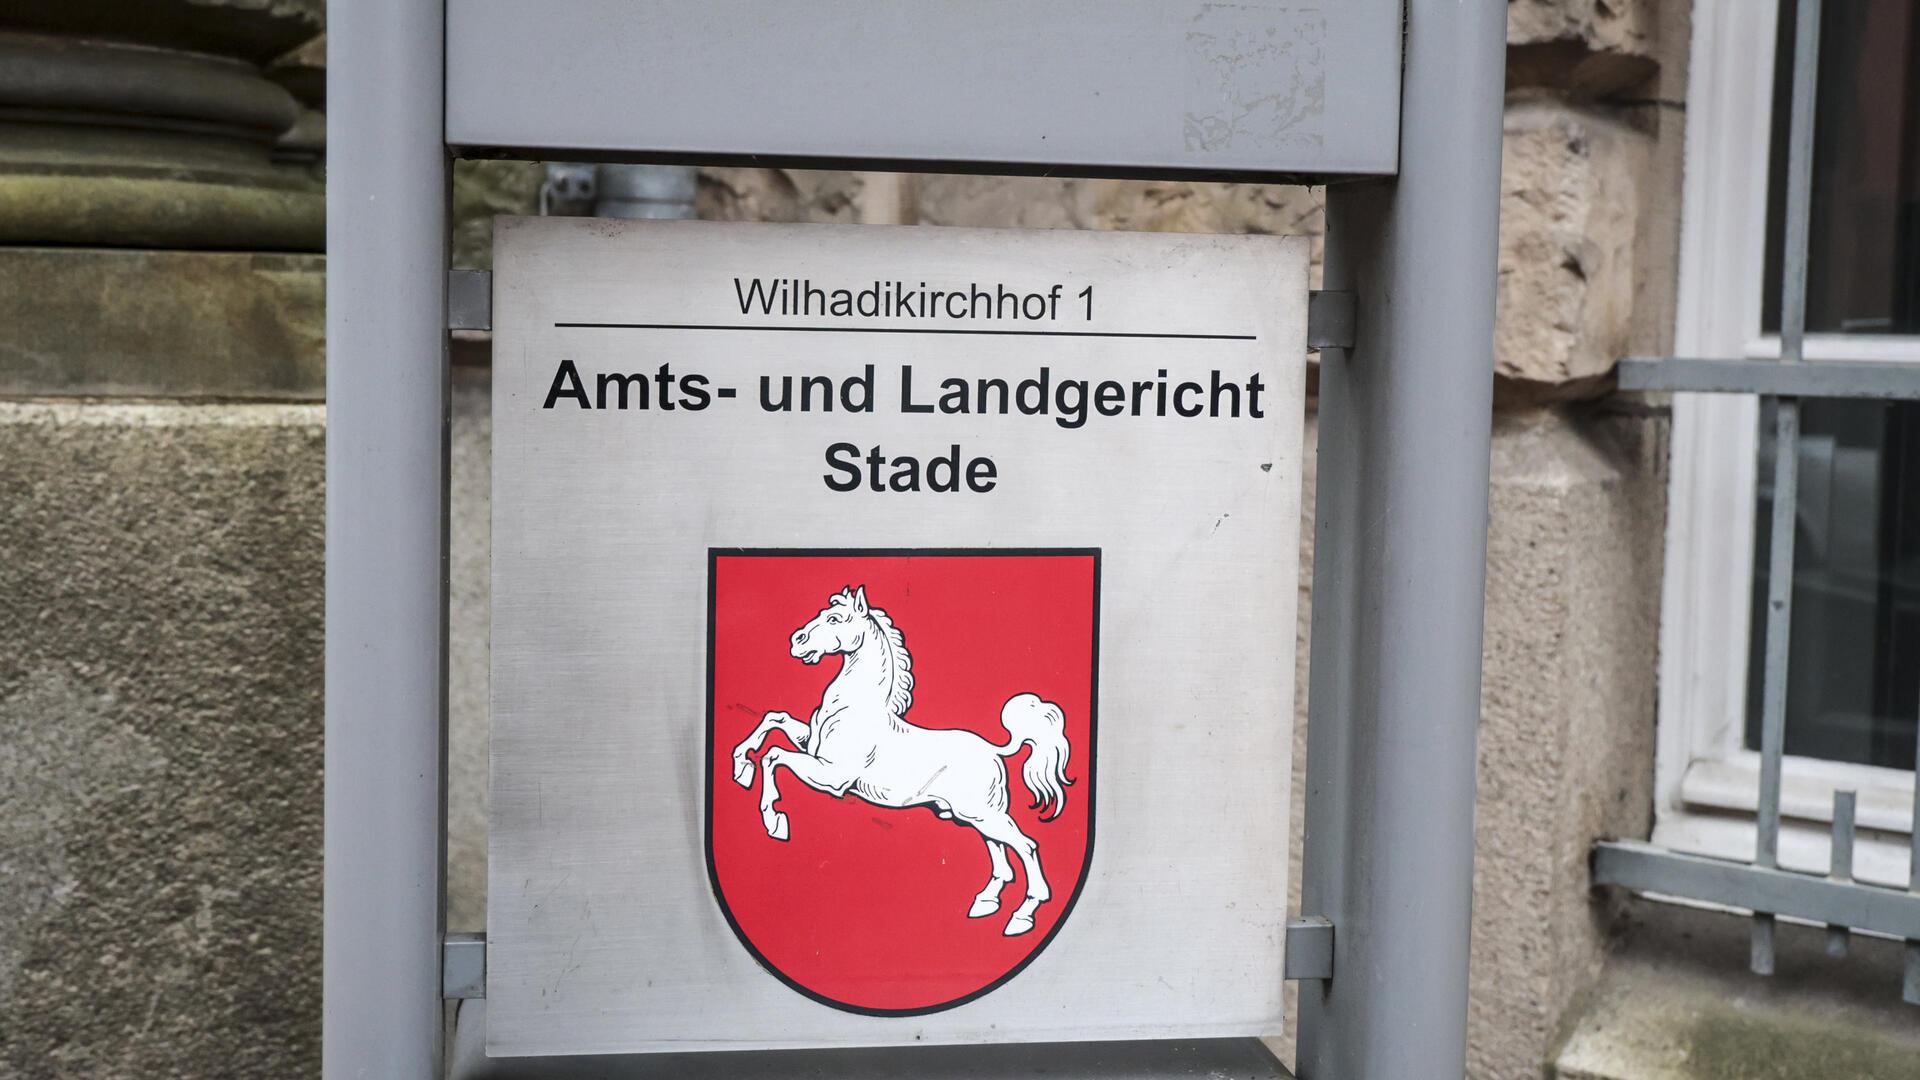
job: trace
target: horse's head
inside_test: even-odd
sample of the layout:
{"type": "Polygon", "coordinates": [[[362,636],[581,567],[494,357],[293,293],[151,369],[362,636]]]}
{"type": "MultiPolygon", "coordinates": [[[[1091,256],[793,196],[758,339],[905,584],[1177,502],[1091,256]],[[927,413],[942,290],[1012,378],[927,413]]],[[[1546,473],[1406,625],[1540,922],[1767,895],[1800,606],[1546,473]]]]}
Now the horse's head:
{"type": "Polygon", "coordinates": [[[856,589],[849,588],[832,597],[827,607],[791,636],[791,655],[809,664],[817,663],[826,654],[851,653],[860,648],[870,627],[869,609],[863,585],[856,589]]]}

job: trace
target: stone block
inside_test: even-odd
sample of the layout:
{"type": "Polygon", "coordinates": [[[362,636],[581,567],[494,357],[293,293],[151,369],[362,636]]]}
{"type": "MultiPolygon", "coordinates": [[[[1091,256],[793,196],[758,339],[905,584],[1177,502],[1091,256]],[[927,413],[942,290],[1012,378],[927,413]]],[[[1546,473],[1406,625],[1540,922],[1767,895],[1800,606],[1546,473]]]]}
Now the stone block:
{"type": "Polygon", "coordinates": [[[1522,46],[1556,42],[1575,42],[1590,52],[1651,56],[1656,42],[1662,0],[1508,0],[1507,37],[1509,46],[1522,46]]]}
{"type": "Polygon", "coordinates": [[[324,31],[325,0],[9,0],[4,19],[8,28],[59,33],[215,54],[264,63],[324,31]]]}
{"type": "Polygon", "coordinates": [[[860,221],[860,202],[864,185],[861,173],[843,171],[715,167],[702,169],[696,199],[698,216],[704,220],[851,223],[860,221]]]}
{"type": "Polygon", "coordinates": [[[1780,922],[1776,929],[1776,975],[1762,978],[1747,971],[1750,920],[1733,915],[1637,900],[1631,904],[1622,941],[1602,977],[1570,1017],[1549,1074],[1559,1080],[1910,1080],[1920,1069],[1920,1028],[1913,1023],[1913,1008],[1900,1002],[1902,948],[1899,942],[1854,936],[1845,960],[1825,955],[1825,929],[1780,922]]]}
{"type": "Polygon", "coordinates": [[[1644,210],[1657,193],[1650,191],[1653,139],[1622,120],[1596,112],[1537,100],[1510,106],[1505,121],[1499,254],[1498,309],[1495,338],[1496,375],[1511,384],[1502,390],[1536,399],[1589,395],[1600,391],[1615,362],[1627,352],[1634,328],[1637,259],[1644,210]]]}
{"type": "Polygon", "coordinates": [[[1509,0],[1507,86],[1509,92],[1528,87],[1553,87],[1577,97],[1677,101],[1684,97],[1691,8],[1684,0],[1509,0]]]}
{"type": "Polygon", "coordinates": [[[0,710],[0,1057],[0,1076],[109,1078],[291,1076],[317,1073],[320,1030],[324,410],[314,405],[0,404],[0,710]]]}
{"type": "Polygon", "coordinates": [[[1482,707],[1480,727],[1468,1075],[1473,1080],[1538,1080],[1566,1007],[1590,984],[1604,955],[1610,910],[1588,898],[1587,857],[1593,839],[1647,834],[1651,802],[1656,646],[1665,496],[1665,421],[1654,417],[1541,410],[1496,419],[1492,453],[1482,707]]]}
{"type": "Polygon", "coordinates": [[[319,255],[78,248],[0,248],[0,393],[24,396],[106,395],[314,400],[324,397],[324,257],[319,255]]]}
{"type": "Polygon", "coordinates": [[[539,193],[545,177],[544,166],[537,162],[461,160],[454,165],[451,266],[469,269],[492,269],[492,225],[495,215],[530,215],[538,213],[539,193]]]}
{"type": "Polygon", "coordinates": [[[454,931],[480,931],[486,926],[487,832],[486,814],[489,765],[490,671],[491,378],[488,367],[456,366],[452,374],[449,557],[449,632],[448,841],[447,926],[454,931]]]}
{"type": "Polygon", "coordinates": [[[933,175],[922,178],[919,187],[919,219],[926,224],[997,227],[1111,229],[1137,231],[1306,235],[1312,238],[1315,283],[1322,250],[1324,190],[1293,186],[1165,181],[1128,181],[958,175],[933,175]]]}

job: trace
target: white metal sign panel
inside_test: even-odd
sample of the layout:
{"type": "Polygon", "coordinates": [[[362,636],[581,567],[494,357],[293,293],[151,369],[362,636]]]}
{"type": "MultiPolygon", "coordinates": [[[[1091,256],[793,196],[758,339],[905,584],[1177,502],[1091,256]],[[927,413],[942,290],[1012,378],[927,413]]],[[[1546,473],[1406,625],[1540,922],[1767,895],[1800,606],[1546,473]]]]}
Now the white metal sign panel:
{"type": "Polygon", "coordinates": [[[1280,1030],[1307,287],[1307,243],[1295,238],[502,218],[496,229],[488,1047],[494,1055],[1271,1034],[1280,1030]]]}
{"type": "Polygon", "coordinates": [[[1402,0],[1242,0],[985,0],[932,4],[867,0],[659,2],[655,0],[449,0],[447,7],[447,140],[455,146],[583,154],[620,151],[691,156],[894,162],[921,169],[982,164],[1098,173],[1120,171],[1346,175],[1393,173],[1397,167],[1402,0]]]}

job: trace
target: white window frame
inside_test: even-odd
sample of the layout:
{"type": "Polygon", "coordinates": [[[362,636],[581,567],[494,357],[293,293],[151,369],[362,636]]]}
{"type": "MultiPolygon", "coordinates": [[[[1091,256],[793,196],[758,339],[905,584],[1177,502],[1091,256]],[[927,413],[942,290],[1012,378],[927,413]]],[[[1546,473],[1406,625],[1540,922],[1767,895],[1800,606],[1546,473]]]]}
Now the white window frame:
{"type": "MultiPolygon", "coordinates": [[[[1741,860],[1753,859],[1760,755],[1744,748],[1760,402],[1742,394],[1675,394],[1672,407],[1671,475],[1662,613],[1654,842],[1676,850],[1741,860]]],[[[1675,355],[1686,357],[1778,356],[1778,339],[1760,334],[1777,8],[1755,0],[1695,0],[1689,77],[1675,355]]],[[[1907,883],[1914,772],[1790,756],[1783,759],[1781,866],[1823,874],[1828,868],[1832,797],[1836,789],[1858,791],[1855,877],[1901,888],[1907,883]]],[[[1809,362],[1839,359],[1920,362],[1920,337],[1809,335],[1805,349],[1809,362]]]]}

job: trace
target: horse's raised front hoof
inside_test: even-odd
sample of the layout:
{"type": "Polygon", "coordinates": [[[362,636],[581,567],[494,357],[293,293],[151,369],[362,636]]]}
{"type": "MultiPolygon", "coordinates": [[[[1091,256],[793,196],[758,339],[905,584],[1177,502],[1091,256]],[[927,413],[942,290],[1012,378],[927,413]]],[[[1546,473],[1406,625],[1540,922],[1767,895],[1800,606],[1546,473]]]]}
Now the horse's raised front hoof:
{"type": "Polygon", "coordinates": [[[774,814],[768,824],[768,835],[777,841],[788,841],[790,834],[788,817],[783,811],[774,814]]]}
{"type": "Polygon", "coordinates": [[[998,897],[981,897],[975,899],[968,913],[968,918],[981,918],[996,913],[1001,907],[998,897]]]}
{"type": "Polygon", "coordinates": [[[743,758],[737,759],[733,775],[736,782],[744,788],[751,788],[754,775],[754,763],[748,759],[743,758]]]}
{"type": "Polygon", "coordinates": [[[1030,916],[1018,912],[1010,919],[1003,931],[1004,935],[1009,937],[1021,935],[1032,930],[1034,926],[1034,921],[1030,916]]]}

